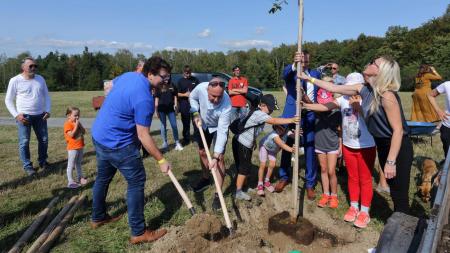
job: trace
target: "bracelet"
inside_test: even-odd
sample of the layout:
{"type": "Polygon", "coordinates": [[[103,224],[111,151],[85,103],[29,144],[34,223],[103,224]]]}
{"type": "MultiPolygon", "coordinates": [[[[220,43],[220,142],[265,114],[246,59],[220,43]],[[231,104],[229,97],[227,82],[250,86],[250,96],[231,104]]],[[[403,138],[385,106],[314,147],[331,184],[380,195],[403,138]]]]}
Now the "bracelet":
{"type": "Polygon", "coordinates": [[[161,165],[162,164],[166,162],[166,160],[167,159],[163,158],[160,160],[156,162],[161,165]]]}
{"type": "Polygon", "coordinates": [[[396,165],[396,161],[394,160],[386,160],[386,164],[394,166],[396,165]]]}
{"type": "Polygon", "coordinates": [[[310,82],[314,84],[314,83],[316,80],[316,78],[312,78],[311,77],[310,82]]]}
{"type": "Polygon", "coordinates": [[[194,112],[193,115],[193,116],[197,116],[199,113],[198,112],[194,112]]]}

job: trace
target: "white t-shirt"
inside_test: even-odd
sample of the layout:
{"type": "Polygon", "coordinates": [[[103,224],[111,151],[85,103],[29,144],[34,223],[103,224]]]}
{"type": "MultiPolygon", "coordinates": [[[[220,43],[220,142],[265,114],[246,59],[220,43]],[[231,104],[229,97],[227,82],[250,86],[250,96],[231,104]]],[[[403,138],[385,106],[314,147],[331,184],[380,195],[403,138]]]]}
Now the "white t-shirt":
{"type": "Polygon", "coordinates": [[[336,100],[340,107],[342,118],[343,145],[350,148],[357,149],[366,148],[375,146],[374,140],[371,134],[368,132],[367,127],[362,116],[354,113],[352,108],[349,103],[349,96],[341,96],[336,100]]]}
{"type": "MultiPolygon", "coordinates": [[[[450,81],[446,81],[438,86],[436,89],[440,94],[446,94],[446,101],[445,99],[446,104],[446,108],[445,112],[448,113],[450,113],[450,81]]],[[[450,119],[444,121],[442,121],[442,124],[448,128],[450,128],[450,119]]]]}
{"type": "Polygon", "coordinates": [[[21,113],[32,115],[38,115],[44,112],[50,112],[51,104],[49,93],[44,78],[41,76],[36,74],[33,79],[25,79],[22,74],[20,74],[10,79],[10,80],[5,98],[5,103],[10,113],[14,117],[21,113]],[[16,104],[13,103],[15,99],[16,104]]]}

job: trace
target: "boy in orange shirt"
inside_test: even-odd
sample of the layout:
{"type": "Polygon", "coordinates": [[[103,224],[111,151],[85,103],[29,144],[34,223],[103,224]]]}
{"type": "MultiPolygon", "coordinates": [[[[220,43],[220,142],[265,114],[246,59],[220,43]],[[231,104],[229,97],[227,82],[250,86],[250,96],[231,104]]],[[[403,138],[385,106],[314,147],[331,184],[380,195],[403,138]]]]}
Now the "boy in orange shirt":
{"type": "Polygon", "coordinates": [[[67,173],[68,183],[68,187],[73,189],[77,188],[81,185],[85,185],[87,183],[87,179],[83,175],[81,168],[82,158],[83,158],[84,138],[85,130],[80,121],[79,120],[80,114],[80,110],[75,107],[68,107],[66,113],[67,119],[64,125],[64,136],[66,140],[67,144],[68,158],[67,173]],[[72,177],[72,173],[74,166],[77,170],[78,181],[74,181],[72,177]]]}

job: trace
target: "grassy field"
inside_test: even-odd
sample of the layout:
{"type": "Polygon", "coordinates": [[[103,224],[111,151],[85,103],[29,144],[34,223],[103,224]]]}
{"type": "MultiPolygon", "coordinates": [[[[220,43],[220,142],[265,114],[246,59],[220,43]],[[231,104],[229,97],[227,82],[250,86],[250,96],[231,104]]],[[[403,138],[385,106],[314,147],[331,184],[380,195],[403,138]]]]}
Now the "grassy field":
{"type": "MultiPolygon", "coordinates": [[[[54,252],[136,252],[148,250],[152,244],[133,246],[128,243],[129,233],[126,214],[126,182],[121,175],[115,176],[110,186],[107,200],[110,214],[124,214],[123,218],[117,223],[106,226],[94,231],[89,228],[89,219],[91,211],[92,184],[95,177],[95,155],[89,134],[87,135],[83,168],[91,183],[79,190],[70,190],[66,188],[66,169],[67,156],[61,128],[49,128],[49,161],[52,167],[47,171],[38,173],[37,178],[28,178],[22,170],[17,151],[17,129],[13,127],[0,126],[0,144],[3,150],[0,154],[0,204],[0,248],[2,252],[10,248],[31,223],[36,214],[40,212],[56,194],[67,200],[73,195],[83,191],[88,195],[89,201],[76,215],[70,226],[54,248],[54,252]]],[[[144,159],[147,174],[145,214],[146,222],[150,228],[167,227],[171,225],[181,225],[191,216],[167,177],[161,174],[153,159],[144,159]]],[[[417,166],[426,156],[438,161],[443,159],[442,146],[437,135],[430,146],[430,139],[426,138],[414,143],[415,160],[411,175],[410,197],[414,215],[427,216],[429,209],[428,205],[423,203],[417,194],[417,181],[420,174],[417,166]]],[[[172,150],[164,156],[173,164],[173,171],[185,189],[199,178],[200,172],[196,146],[191,144],[180,152],[172,150]]],[[[95,116],[90,106],[90,98],[100,92],[62,92],[52,93],[54,117],[64,117],[64,109],[68,104],[80,106],[84,117],[95,116]]],[[[391,212],[389,208],[392,204],[388,197],[375,194],[371,211],[372,219],[370,226],[380,231],[391,212]]],[[[348,206],[345,172],[339,172],[339,196],[341,205],[338,210],[327,210],[332,218],[341,219],[348,206]]],[[[212,187],[203,193],[199,194],[187,191],[198,212],[211,212],[210,208],[213,191],[212,187]]],[[[229,207],[231,202],[230,194],[234,191],[230,176],[226,176],[224,190],[229,207]]],[[[401,94],[406,117],[409,118],[411,104],[410,93],[401,94]]],[[[234,170],[230,142],[225,157],[228,170],[234,170]]],[[[37,142],[33,135],[31,146],[32,159],[37,165],[37,142]]],[[[256,172],[258,157],[255,151],[251,162],[255,165],[252,172],[256,172]]],[[[275,93],[280,105],[285,102],[281,92],[275,93]]],[[[159,146],[162,142],[157,132],[154,136],[159,146]]],[[[7,116],[2,102],[1,116],[7,116]]],[[[319,184],[316,188],[317,193],[321,192],[319,184]]],[[[60,201],[58,210],[65,204],[60,201]]],[[[281,111],[275,111],[274,116],[279,115],[281,111]]]]}

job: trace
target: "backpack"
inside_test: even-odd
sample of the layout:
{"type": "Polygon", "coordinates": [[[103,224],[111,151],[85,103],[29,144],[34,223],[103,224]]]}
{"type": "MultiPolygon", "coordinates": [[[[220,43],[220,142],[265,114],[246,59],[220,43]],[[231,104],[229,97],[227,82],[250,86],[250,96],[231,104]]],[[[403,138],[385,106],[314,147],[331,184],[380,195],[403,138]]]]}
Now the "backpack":
{"type": "Polygon", "coordinates": [[[245,118],[238,118],[233,121],[230,125],[229,128],[234,135],[237,136],[250,129],[264,125],[266,123],[263,123],[246,127],[245,126],[248,120],[256,110],[260,110],[258,109],[253,109],[252,108],[245,118]]]}

